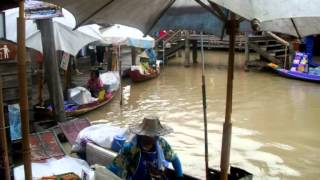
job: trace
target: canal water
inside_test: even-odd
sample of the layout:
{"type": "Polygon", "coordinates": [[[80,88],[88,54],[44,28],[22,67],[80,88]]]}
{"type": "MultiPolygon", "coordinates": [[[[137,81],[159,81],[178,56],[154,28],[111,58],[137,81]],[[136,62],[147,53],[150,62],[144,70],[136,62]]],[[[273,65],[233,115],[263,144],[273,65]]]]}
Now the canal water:
{"type": "MultiPolygon", "coordinates": [[[[234,166],[240,167],[254,174],[256,179],[319,179],[320,175],[320,85],[316,84],[283,78],[269,72],[243,72],[244,54],[236,53],[236,65],[234,83],[234,94],[232,120],[233,124],[230,163],[234,166]]],[[[179,156],[182,161],[184,171],[197,177],[204,178],[204,146],[203,117],[201,87],[201,64],[193,65],[187,69],[183,65],[183,57],[176,57],[163,67],[161,75],[156,79],[141,83],[132,83],[128,80],[124,80],[123,91],[124,102],[121,108],[119,104],[119,97],[115,98],[110,104],[86,115],[92,120],[107,119],[111,125],[123,127],[141,122],[144,116],[151,115],[158,115],[162,122],[172,127],[176,132],[165,137],[179,156]]],[[[207,91],[209,144],[209,161],[210,167],[219,169],[222,132],[225,110],[227,67],[228,52],[220,52],[206,51],[205,59],[207,91]]]]}

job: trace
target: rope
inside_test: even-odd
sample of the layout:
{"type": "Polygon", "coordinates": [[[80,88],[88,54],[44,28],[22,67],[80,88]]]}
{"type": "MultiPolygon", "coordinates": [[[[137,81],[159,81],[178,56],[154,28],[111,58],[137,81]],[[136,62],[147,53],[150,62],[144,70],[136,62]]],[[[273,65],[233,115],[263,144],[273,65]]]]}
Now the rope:
{"type": "Polygon", "coordinates": [[[285,46],[285,56],[284,65],[284,69],[286,69],[287,59],[287,52],[288,46],[285,46]]]}
{"type": "Polygon", "coordinates": [[[0,128],[0,130],[5,130],[11,126],[6,126],[2,128],[0,128]]]}

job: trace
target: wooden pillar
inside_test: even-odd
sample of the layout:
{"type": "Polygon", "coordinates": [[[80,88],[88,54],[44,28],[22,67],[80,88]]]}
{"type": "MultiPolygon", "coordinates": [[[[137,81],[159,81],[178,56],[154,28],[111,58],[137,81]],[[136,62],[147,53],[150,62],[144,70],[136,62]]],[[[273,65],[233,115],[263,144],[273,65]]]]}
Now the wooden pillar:
{"type": "Polygon", "coordinates": [[[75,57],[71,55],[69,57],[69,61],[67,69],[64,73],[64,97],[67,97],[68,95],[68,89],[72,88],[71,87],[72,78],[71,63],[75,57]]]}
{"type": "Polygon", "coordinates": [[[136,65],[136,48],[135,47],[131,47],[131,53],[132,61],[132,65],[136,65]]]}
{"type": "Polygon", "coordinates": [[[197,60],[197,40],[193,40],[192,43],[192,52],[193,64],[197,64],[198,63],[197,60]]]}
{"type": "Polygon", "coordinates": [[[190,65],[190,42],[189,40],[190,36],[189,31],[185,31],[185,35],[186,33],[185,38],[185,61],[184,65],[185,67],[189,67],[190,65]]]}
{"type": "Polygon", "coordinates": [[[178,53],[178,57],[182,57],[182,50],[180,48],[177,53],[178,53]]]}
{"type": "Polygon", "coordinates": [[[54,109],[55,120],[60,121],[64,121],[65,119],[64,103],[63,90],[60,77],[57,59],[57,54],[56,52],[54,40],[53,25],[52,19],[44,19],[38,21],[42,39],[43,50],[45,70],[45,76],[47,84],[49,89],[50,97],[53,101],[54,109]]]}
{"type": "Polygon", "coordinates": [[[19,14],[17,30],[18,50],[17,58],[18,60],[18,69],[19,87],[20,85],[19,94],[19,100],[21,119],[22,142],[22,149],[24,169],[25,180],[31,180],[32,178],[31,157],[30,146],[29,135],[30,137],[29,120],[29,112],[28,93],[27,82],[26,61],[26,57],[25,34],[25,29],[24,6],[24,0],[19,0],[19,14]]]}
{"type": "Polygon", "coordinates": [[[112,71],[112,65],[113,51],[112,45],[110,45],[106,48],[108,49],[107,56],[107,69],[108,71],[112,71]]]}
{"type": "Polygon", "coordinates": [[[3,171],[1,170],[3,167],[4,177],[1,177],[5,180],[10,180],[10,169],[9,162],[8,149],[6,133],[6,128],[4,114],[3,100],[2,85],[2,79],[0,76],[0,163],[1,161],[0,166],[0,171],[3,171]]]}
{"type": "Polygon", "coordinates": [[[248,71],[247,63],[248,64],[250,60],[249,42],[249,38],[247,34],[245,36],[245,70],[248,71]]]}
{"type": "Polygon", "coordinates": [[[220,168],[221,170],[221,180],[226,180],[228,179],[228,175],[230,156],[231,139],[232,131],[232,124],[231,120],[232,108],[233,90],[234,68],[235,46],[235,39],[237,28],[235,17],[235,14],[231,12],[230,14],[231,18],[228,22],[229,44],[229,57],[228,66],[227,87],[226,105],[225,116],[225,121],[223,127],[222,143],[221,154],[220,168]]]}

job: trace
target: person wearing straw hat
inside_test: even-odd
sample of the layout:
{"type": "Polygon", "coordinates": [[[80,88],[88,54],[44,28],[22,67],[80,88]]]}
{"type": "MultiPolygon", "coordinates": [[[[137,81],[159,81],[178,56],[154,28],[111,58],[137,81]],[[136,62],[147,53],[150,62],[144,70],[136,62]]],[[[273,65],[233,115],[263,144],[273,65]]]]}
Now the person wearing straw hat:
{"type": "Polygon", "coordinates": [[[166,179],[164,172],[164,170],[168,167],[168,163],[171,162],[175,170],[176,176],[178,178],[183,176],[181,164],[178,156],[174,153],[169,144],[165,139],[161,137],[170,133],[173,132],[173,129],[165,125],[161,124],[159,118],[153,116],[149,116],[144,118],[142,123],[134,126],[129,127],[129,131],[135,135],[133,139],[129,142],[124,144],[117,157],[113,161],[109,168],[115,174],[122,178],[134,180],[157,179],[166,179]]]}

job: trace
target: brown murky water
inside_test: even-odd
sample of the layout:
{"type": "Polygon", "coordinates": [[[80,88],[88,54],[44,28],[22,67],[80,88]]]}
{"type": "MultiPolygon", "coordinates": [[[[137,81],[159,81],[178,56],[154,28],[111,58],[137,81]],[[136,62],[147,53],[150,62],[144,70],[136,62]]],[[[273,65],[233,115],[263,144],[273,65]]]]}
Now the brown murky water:
{"type": "MultiPolygon", "coordinates": [[[[245,72],[241,69],[244,59],[243,54],[237,54],[234,87],[234,98],[232,119],[233,123],[231,158],[231,165],[241,167],[253,173],[256,179],[319,179],[320,175],[320,85],[316,84],[283,78],[268,72],[245,72]]],[[[128,81],[124,81],[124,105],[120,107],[118,98],[114,99],[111,103],[94,112],[86,115],[92,120],[107,119],[113,125],[124,127],[141,121],[143,117],[149,114],[157,114],[163,122],[174,128],[175,132],[166,137],[182,161],[185,172],[203,178],[204,172],[203,118],[201,88],[201,68],[200,64],[187,68],[183,68],[183,58],[176,58],[163,68],[162,74],[156,79],[144,83],[132,84],[128,81]]],[[[227,62],[227,52],[206,52],[206,72],[208,115],[210,166],[214,168],[219,168],[222,131],[222,124],[224,120],[225,109],[227,62]]]]}

